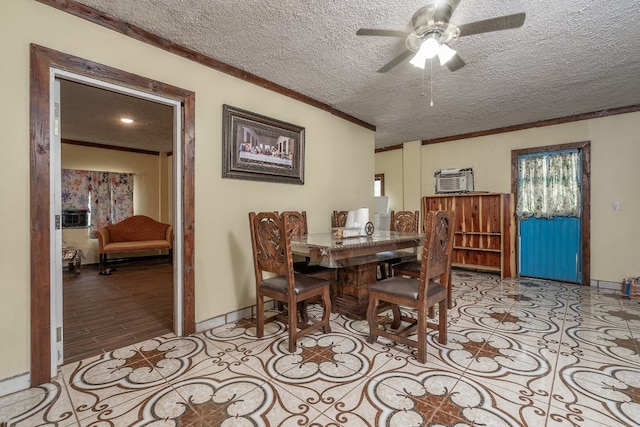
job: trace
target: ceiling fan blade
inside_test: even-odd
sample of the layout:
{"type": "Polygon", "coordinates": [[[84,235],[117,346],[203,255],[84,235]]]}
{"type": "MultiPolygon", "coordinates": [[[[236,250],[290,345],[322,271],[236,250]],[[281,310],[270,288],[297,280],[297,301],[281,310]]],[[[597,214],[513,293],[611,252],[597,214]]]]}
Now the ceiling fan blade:
{"type": "Polygon", "coordinates": [[[357,30],[356,35],[363,36],[375,36],[394,37],[405,38],[411,33],[404,31],[389,30],[375,29],[371,29],[361,28],[357,30]]]}
{"type": "Polygon", "coordinates": [[[378,73],[384,73],[390,70],[394,67],[413,54],[415,53],[408,49],[406,49],[399,55],[377,70],[378,73]]]}
{"type": "Polygon", "coordinates": [[[445,64],[449,70],[453,72],[465,66],[466,65],[464,61],[457,53],[448,61],[445,64]]]}
{"type": "Polygon", "coordinates": [[[460,37],[483,33],[491,32],[509,29],[521,27],[524,24],[526,13],[517,13],[519,14],[508,15],[475,22],[458,26],[460,32],[458,37],[460,37]]]}
{"type": "Polygon", "coordinates": [[[461,0],[448,0],[445,2],[437,3],[437,7],[434,13],[433,18],[434,22],[444,22],[448,23],[453,13],[459,4],[461,0]]]}

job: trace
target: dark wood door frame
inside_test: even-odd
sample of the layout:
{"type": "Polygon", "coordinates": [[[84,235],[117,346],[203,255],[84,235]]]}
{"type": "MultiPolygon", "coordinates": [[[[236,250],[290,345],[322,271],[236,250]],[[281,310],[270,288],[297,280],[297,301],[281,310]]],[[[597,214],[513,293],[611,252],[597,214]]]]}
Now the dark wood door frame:
{"type": "MultiPolygon", "coordinates": [[[[582,214],[581,223],[581,245],[582,257],[581,261],[582,279],[582,285],[590,286],[590,207],[591,203],[590,196],[590,141],[545,146],[516,150],[512,150],[511,155],[511,192],[514,194],[516,207],[517,205],[518,155],[573,149],[578,149],[582,152],[581,189],[582,214]]],[[[516,256],[518,256],[519,245],[516,244],[516,256]]]]}
{"type": "Polygon", "coordinates": [[[51,351],[50,246],[50,107],[50,69],[55,68],[181,102],[183,109],[182,146],[177,148],[182,152],[182,200],[176,201],[182,206],[183,248],[183,259],[178,261],[183,264],[183,331],[185,335],[195,333],[194,266],[194,177],[195,117],[195,93],[94,62],[32,44],[30,50],[30,221],[31,321],[31,352],[30,375],[31,387],[51,381],[51,351]]]}

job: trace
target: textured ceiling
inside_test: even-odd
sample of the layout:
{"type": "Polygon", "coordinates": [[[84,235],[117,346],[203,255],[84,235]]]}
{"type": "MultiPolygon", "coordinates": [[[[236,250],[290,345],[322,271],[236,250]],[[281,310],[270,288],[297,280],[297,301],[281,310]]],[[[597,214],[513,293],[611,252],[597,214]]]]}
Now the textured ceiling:
{"type": "Polygon", "coordinates": [[[466,62],[465,67],[453,73],[435,62],[423,71],[412,66],[406,61],[384,74],[375,72],[404,49],[404,39],[355,36],[360,27],[402,30],[408,29],[413,13],[428,2],[411,0],[364,1],[360,0],[282,0],[275,2],[260,0],[79,0],[79,2],[213,58],[315,99],[377,127],[376,149],[409,141],[443,137],[640,104],[640,7],[638,1],[620,0],[604,1],[584,0],[560,1],[523,0],[462,0],[450,21],[458,25],[503,15],[526,12],[526,20],[522,28],[458,38],[452,46],[466,62]]]}

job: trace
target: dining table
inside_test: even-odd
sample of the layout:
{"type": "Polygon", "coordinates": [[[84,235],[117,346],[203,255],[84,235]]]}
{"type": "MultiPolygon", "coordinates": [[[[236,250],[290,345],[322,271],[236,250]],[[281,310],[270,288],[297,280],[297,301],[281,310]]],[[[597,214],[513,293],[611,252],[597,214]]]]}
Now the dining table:
{"type": "Polygon", "coordinates": [[[336,269],[336,292],[334,303],[338,312],[355,319],[365,319],[368,302],[368,286],[377,280],[377,269],[380,263],[390,259],[408,256],[417,253],[417,248],[422,246],[424,242],[424,234],[416,233],[407,233],[379,230],[368,236],[340,237],[334,230],[330,232],[304,234],[291,237],[291,249],[293,254],[307,257],[325,267],[336,269]]]}

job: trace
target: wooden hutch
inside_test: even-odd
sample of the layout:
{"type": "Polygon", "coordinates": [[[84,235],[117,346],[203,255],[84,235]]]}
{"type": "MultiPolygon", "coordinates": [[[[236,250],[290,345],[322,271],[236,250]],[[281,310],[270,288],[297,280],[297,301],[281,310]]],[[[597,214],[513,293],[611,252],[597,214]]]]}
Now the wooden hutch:
{"type": "Polygon", "coordinates": [[[512,194],[500,193],[470,192],[470,193],[427,196],[422,197],[422,211],[424,219],[425,212],[435,210],[452,210],[456,212],[455,235],[452,266],[463,268],[500,273],[500,278],[516,276],[515,244],[516,230],[514,212],[514,198],[512,194]]]}

